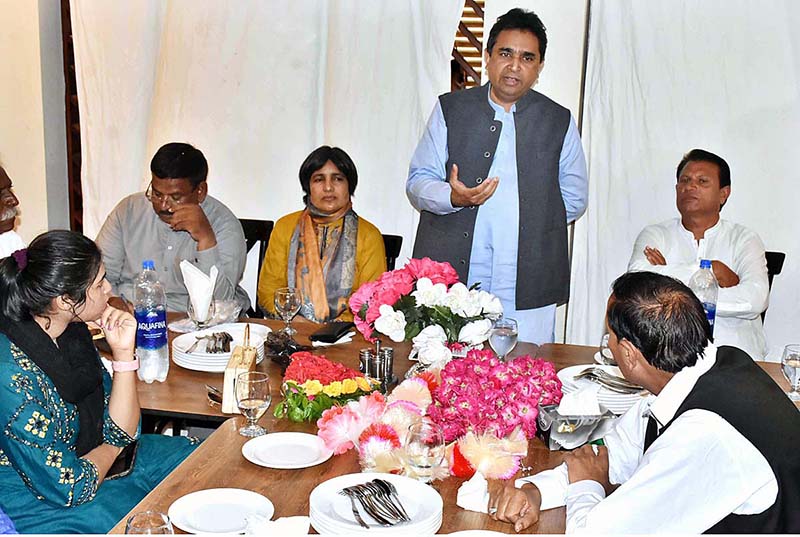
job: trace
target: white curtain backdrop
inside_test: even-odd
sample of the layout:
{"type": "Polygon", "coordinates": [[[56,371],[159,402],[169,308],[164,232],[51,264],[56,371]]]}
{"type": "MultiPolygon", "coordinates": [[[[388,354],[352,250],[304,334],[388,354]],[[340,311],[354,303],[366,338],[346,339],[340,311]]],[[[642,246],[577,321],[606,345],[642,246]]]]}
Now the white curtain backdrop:
{"type": "Polygon", "coordinates": [[[724,156],[732,169],[732,195],[721,216],[757,231],[768,249],[787,252],[783,273],[774,280],[765,324],[771,359],[779,359],[783,345],[799,341],[797,306],[800,300],[800,245],[796,215],[800,190],[796,161],[800,114],[797,73],[800,65],[800,4],[790,1],[708,0],[657,2],[596,0],[592,1],[583,139],[587,154],[590,178],[589,209],[577,225],[572,269],[573,287],[567,329],[567,342],[596,345],[601,337],[605,306],[611,282],[626,269],[635,237],[644,226],[676,216],[674,183],[676,166],[685,151],[699,146],[724,156]]]}
{"type": "Polygon", "coordinates": [[[72,18],[81,120],[84,233],[95,236],[108,213],[123,196],[143,189],[149,181],[149,161],[160,145],[172,141],[188,141],[203,151],[210,163],[209,191],[242,218],[275,219],[301,207],[301,190],[297,176],[300,164],[309,152],[321,144],[338,145],[351,155],[360,173],[354,204],[356,211],[386,233],[404,236],[401,261],[410,254],[417,216],[405,197],[404,185],[410,158],[438,94],[449,91],[450,55],[463,1],[282,0],[278,1],[140,0],[133,2],[107,2],[103,0],[72,0],[72,18]]]}

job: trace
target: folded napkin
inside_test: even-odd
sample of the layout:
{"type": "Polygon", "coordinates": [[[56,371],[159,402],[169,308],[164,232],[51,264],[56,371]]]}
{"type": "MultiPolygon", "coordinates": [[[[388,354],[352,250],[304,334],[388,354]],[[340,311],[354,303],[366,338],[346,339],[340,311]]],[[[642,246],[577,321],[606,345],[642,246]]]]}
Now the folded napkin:
{"type": "Polygon", "coordinates": [[[466,510],[474,511],[484,513],[488,512],[489,493],[488,492],[488,482],[480,472],[476,472],[471,479],[463,483],[459,488],[457,492],[457,505],[466,510]]]}
{"type": "Polygon", "coordinates": [[[308,535],[310,528],[310,518],[306,516],[296,516],[279,518],[273,521],[262,515],[256,514],[246,516],[247,525],[244,534],[253,535],[308,535]]]}
{"type": "Polygon", "coordinates": [[[180,267],[184,282],[189,295],[192,308],[194,312],[194,320],[200,322],[204,322],[208,320],[208,315],[218,274],[218,270],[215,265],[211,267],[209,275],[207,275],[198,268],[186,260],[181,260],[180,267]]]}
{"type": "Polygon", "coordinates": [[[602,414],[597,397],[600,386],[596,384],[592,385],[564,394],[558,408],[558,413],[563,416],[595,416],[602,414]]]}
{"type": "Polygon", "coordinates": [[[347,333],[340,337],[336,342],[330,343],[319,341],[312,341],[312,347],[323,347],[351,342],[356,332],[352,331],[347,333]]]}

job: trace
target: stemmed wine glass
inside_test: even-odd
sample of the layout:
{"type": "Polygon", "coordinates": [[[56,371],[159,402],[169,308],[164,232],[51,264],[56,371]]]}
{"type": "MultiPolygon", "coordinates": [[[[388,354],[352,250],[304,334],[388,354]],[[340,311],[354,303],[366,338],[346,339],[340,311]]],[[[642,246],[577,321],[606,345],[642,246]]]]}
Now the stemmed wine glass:
{"type": "Polygon", "coordinates": [[[276,311],[279,315],[286,323],[286,325],[282,332],[290,336],[295,334],[296,330],[291,327],[291,320],[298,312],[301,306],[300,293],[296,288],[287,287],[277,289],[274,294],[274,303],[276,311]]]}
{"type": "Polygon", "coordinates": [[[246,426],[239,429],[240,435],[248,437],[258,437],[268,432],[256,423],[263,415],[271,404],[271,397],[269,377],[266,373],[251,371],[239,374],[236,379],[235,386],[235,394],[238,407],[247,420],[246,426]]]}
{"type": "Polygon", "coordinates": [[[790,344],[785,347],[782,357],[782,370],[791,387],[791,391],[787,392],[788,397],[793,401],[800,401],[800,344],[790,344]]]}
{"type": "Polygon", "coordinates": [[[406,438],[406,449],[409,465],[418,480],[429,484],[432,480],[434,471],[443,461],[445,454],[444,434],[441,428],[430,420],[425,420],[409,426],[406,438]]]}
{"type": "Polygon", "coordinates": [[[169,518],[166,514],[155,511],[144,511],[135,513],[127,519],[125,534],[174,534],[173,527],[169,518]]]}
{"type": "Polygon", "coordinates": [[[513,349],[516,346],[518,334],[518,327],[515,319],[502,317],[495,321],[489,337],[489,344],[496,354],[501,360],[505,360],[505,358],[513,349]]]}
{"type": "Polygon", "coordinates": [[[599,350],[599,362],[604,365],[609,365],[613,366],[617,365],[615,359],[611,350],[609,346],[609,339],[610,337],[608,333],[604,333],[601,339],[599,350]]]}

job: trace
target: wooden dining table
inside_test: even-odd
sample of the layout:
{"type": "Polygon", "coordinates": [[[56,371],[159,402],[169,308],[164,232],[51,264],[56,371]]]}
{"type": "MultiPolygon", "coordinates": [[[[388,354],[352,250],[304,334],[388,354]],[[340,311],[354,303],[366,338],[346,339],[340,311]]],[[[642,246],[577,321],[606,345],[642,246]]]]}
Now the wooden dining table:
{"type": "MultiPolygon", "coordinates": [[[[212,488],[237,488],[253,491],[268,497],[275,506],[274,518],[309,514],[309,494],[319,484],[334,477],[361,471],[355,450],[336,456],[317,466],[295,470],[270,469],[249,462],[242,456],[242,446],[248,439],[237,433],[245,419],[222,414],[218,406],[209,406],[204,385],[221,385],[223,374],[191,371],[172,363],[165,383],[139,384],[139,398],[143,414],[222,422],[220,426],[181,464],[112,529],[110,533],[124,533],[126,520],[132,513],[150,510],[166,512],[174,501],[189,493],[212,488]]],[[[495,521],[485,514],[464,510],[456,505],[457,490],[465,479],[450,477],[431,484],[443,498],[443,520],[439,533],[476,529],[513,533],[513,525],[495,521]]],[[[511,356],[529,354],[552,362],[557,370],[574,365],[592,363],[597,347],[557,344],[537,345],[520,342],[511,356]]],[[[315,423],[299,423],[273,417],[272,408],[280,400],[281,370],[277,364],[266,358],[257,368],[270,374],[273,405],[260,422],[269,432],[288,431],[316,433],[315,423]]],[[[539,437],[529,442],[529,452],[523,464],[530,474],[561,464],[565,452],[549,450],[539,437]]],[[[357,333],[351,343],[317,348],[313,351],[357,370],[359,349],[370,345],[357,333]]],[[[565,508],[557,508],[542,512],[538,523],[528,533],[565,533],[565,508]]],[[[410,343],[388,343],[394,350],[394,373],[401,379],[413,362],[409,361],[410,343]]],[[[309,344],[308,335],[319,326],[303,321],[294,321],[298,333],[295,337],[301,344],[309,344]]],[[[787,391],[789,385],[780,373],[780,364],[760,362],[761,366],[787,391]]],[[[279,321],[247,320],[267,325],[274,329],[281,328],[279,321]]]]}

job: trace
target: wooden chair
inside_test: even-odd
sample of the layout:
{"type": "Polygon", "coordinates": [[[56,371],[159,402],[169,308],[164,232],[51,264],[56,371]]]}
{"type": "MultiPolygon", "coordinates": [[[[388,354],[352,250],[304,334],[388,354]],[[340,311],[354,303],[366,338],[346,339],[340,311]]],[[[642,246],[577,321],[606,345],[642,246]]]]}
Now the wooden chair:
{"type": "MultiPolygon", "coordinates": [[[[270,220],[244,219],[239,219],[246,239],[246,248],[248,253],[257,243],[259,247],[257,280],[260,275],[261,269],[273,228],[274,222],[270,220]]],[[[263,314],[257,309],[251,307],[247,312],[248,317],[263,318],[263,314]]]]}
{"type": "Polygon", "coordinates": [[[403,240],[402,236],[382,234],[384,243],[387,265],[387,270],[394,270],[396,261],[401,249],[403,240]]]}
{"type": "MultiPolygon", "coordinates": [[[[785,260],[786,254],[781,252],[767,251],[765,253],[768,275],[769,290],[771,291],[774,276],[780,274],[785,260]]],[[[765,320],[766,309],[761,314],[763,324],[764,318],[765,320]]]]}

